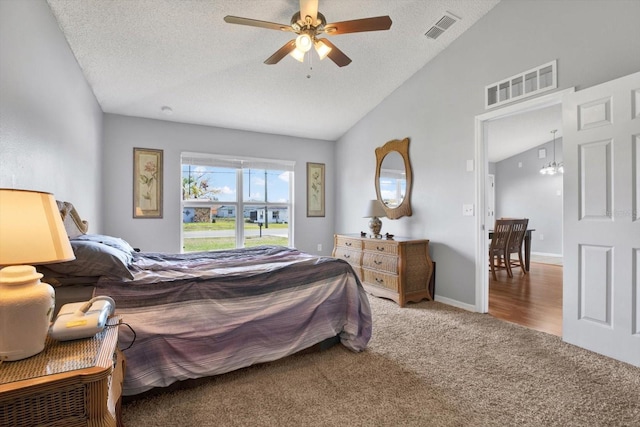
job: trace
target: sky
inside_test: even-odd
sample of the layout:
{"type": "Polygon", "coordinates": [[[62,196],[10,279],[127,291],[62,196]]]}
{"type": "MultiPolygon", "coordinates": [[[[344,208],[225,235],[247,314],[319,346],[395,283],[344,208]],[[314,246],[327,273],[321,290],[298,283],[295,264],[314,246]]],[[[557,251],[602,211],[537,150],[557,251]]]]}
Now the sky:
{"type": "MultiPolygon", "coordinates": [[[[207,187],[217,200],[224,202],[232,202],[237,201],[237,186],[236,169],[228,168],[201,166],[191,166],[191,175],[199,183],[206,182],[207,187]]],[[[289,201],[289,179],[291,172],[268,170],[266,176],[268,184],[266,189],[268,202],[281,202],[285,203],[289,201]]],[[[243,177],[244,201],[265,201],[265,169],[243,169],[243,177]]],[[[189,177],[189,168],[186,164],[182,166],[182,178],[189,177]]]]}

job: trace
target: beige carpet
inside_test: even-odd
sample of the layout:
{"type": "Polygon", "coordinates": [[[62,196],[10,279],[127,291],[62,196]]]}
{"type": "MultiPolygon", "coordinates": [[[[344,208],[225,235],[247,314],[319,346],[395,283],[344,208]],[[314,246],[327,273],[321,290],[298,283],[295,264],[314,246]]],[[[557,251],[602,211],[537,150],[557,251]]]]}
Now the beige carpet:
{"type": "Polygon", "coordinates": [[[123,419],[127,427],[150,426],[630,426],[640,424],[640,369],[564,343],[557,337],[501,321],[486,315],[472,313],[435,302],[424,302],[401,309],[392,302],[371,297],[374,320],[374,336],[367,351],[355,354],[338,345],[322,352],[294,356],[278,361],[245,369],[210,379],[191,388],[133,400],[123,405],[123,419]]]}

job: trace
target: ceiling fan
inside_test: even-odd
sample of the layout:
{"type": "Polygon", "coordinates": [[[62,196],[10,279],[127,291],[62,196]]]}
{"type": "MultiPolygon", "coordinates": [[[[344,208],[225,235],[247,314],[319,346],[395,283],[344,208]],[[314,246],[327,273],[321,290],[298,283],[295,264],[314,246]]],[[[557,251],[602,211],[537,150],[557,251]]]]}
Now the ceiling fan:
{"type": "Polygon", "coordinates": [[[318,11],[318,0],[300,0],[300,11],[294,14],[289,25],[233,16],[225,16],[224,20],[228,23],[258,27],[283,31],[292,32],[299,36],[287,42],[263,63],[271,65],[275,64],[289,54],[302,63],[305,55],[313,46],[321,59],[328,57],[340,67],[347,66],[352,60],[326,38],[318,38],[321,34],[330,35],[335,35],[360,32],[387,30],[391,27],[392,22],[389,16],[383,16],[338,22],[328,24],[323,14],[318,11]]]}

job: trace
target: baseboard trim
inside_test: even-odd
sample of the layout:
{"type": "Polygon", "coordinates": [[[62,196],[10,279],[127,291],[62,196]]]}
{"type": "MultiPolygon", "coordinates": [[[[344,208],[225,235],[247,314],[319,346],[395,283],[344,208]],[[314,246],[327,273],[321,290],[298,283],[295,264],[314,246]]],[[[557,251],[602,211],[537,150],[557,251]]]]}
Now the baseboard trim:
{"type": "Polygon", "coordinates": [[[551,257],[555,257],[562,258],[563,256],[563,254],[551,253],[535,252],[531,252],[531,255],[546,256],[551,257]]]}
{"type": "Polygon", "coordinates": [[[476,312],[476,309],[474,305],[469,304],[465,303],[452,299],[436,295],[434,299],[437,303],[438,302],[449,305],[466,310],[472,312],[476,312]]]}

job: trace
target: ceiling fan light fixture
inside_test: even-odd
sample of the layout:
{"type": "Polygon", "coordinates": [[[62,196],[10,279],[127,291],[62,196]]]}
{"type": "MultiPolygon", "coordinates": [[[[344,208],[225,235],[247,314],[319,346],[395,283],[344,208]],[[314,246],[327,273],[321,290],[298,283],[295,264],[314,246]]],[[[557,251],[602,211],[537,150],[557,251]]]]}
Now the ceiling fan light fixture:
{"type": "Polygon", "coordinates": [[[304,33],[298,36],[295,43],[296,45],[296,49],[297,49],[303,52],[307,52],[311,49],[312,45],[312,40],[311,38],[308,34],[304,33]]]}
{"type": "Polygon", "coordinates": [[[330,53],[332,49],[321,40],[315,40],[314,45],[315,49],[321,61],[322,60],[330,53]]]}
{"type": "Polygon", "coordinates": [[[305,52],[298,49],[299,48],[294,48],[290,53],[291,56],[300,62],[304,62],[305,52]]]}

